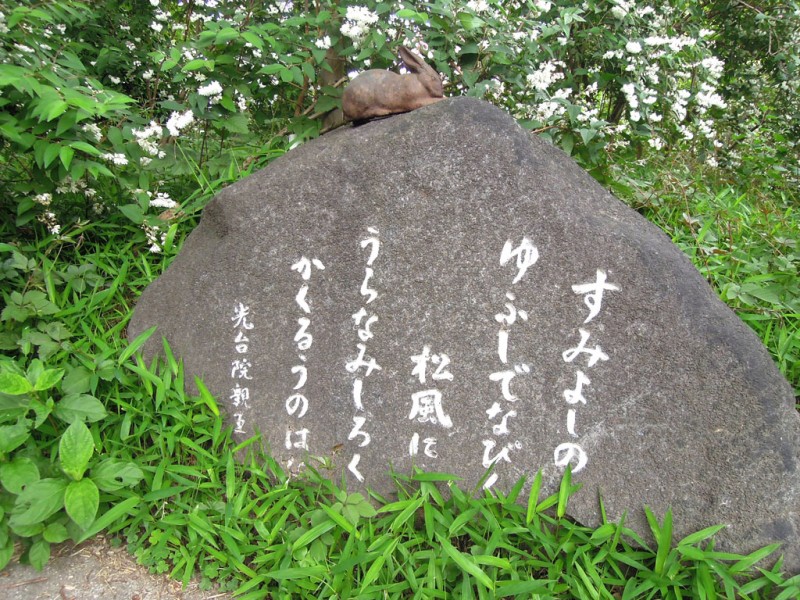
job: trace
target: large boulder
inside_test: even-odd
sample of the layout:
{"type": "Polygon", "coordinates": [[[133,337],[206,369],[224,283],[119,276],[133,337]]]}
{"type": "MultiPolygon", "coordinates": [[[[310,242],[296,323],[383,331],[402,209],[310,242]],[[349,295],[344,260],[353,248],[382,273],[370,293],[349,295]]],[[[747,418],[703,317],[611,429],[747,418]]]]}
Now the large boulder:
{"type": "Polygon", "coordinates": [[[129,327],[130,337],[158,324],[151,352],[165,336],[191,376],[197,374],[220,399],[239,437],[261,434],[275,458],[292,471],[324,456],[352,487],[367,486],[385,494],[394,490],[389,471],[409,472],[413,466],[460,475],[466,486],[476,486],[493,466],[483,486],[506,490],[520,478],[542,470],[548,490],[555,489],[568,463],[583,488],[570,502],[569,514],[588,526],[599,523],[599,494],[611,519],[628,512],[627,525],[645,533],[644,504],[660,515],[672,507],[677,537],[716,523],[728,525],[719,538],[722,547],[743,553],[775,541],[783,542],[788,570],[800,571],[800,420],[790,388],[755,335],[718,298],[690,262],[662,232],[612,196],[563,153],[525,132],[508,115],[484,102],[461,97],[358,127],[343,128],[293,150],[261,171],[225,189],[209,205],[172,265],[141,297],[129,327]]]}

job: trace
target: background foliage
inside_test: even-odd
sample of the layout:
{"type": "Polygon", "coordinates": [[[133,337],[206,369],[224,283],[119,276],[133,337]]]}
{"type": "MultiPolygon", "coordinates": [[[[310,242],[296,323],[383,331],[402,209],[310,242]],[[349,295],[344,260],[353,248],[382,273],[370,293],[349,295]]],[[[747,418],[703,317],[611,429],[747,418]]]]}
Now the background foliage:
{"type": "Polygon", "coordinates": [[[255,598],[268,589],[316,595],[335,589],[376,596],[459,590],[463,598],[492,592],[572,594],[576,597],[672,597],[683,593],[794,597],[798,584],[766,570],[746,584],[739,578],[757,560],[714,553],[709,531],[674,545],[667,518],[651,520],[658,546],[650,553],[629,546],[631,532],[611,523],[592,533],[560,519],[571,488],[526,510],[507,500],[456,495],[446,503],[424,475],[398,485],[408,493],[375,515],[371,503],[328,484],[291,482],[275,465],[263,467],[264,458],[241,465],[212,397],[185,397],[181,368],[167,348],[165,364],[146,365],[125,338],[125,326],[138,293],[166,267],[212,193],[336,124],[339,96],[348,79],[365,68],[393,68],[401,43],[417,50],[443,75],[446,94],[482,97],[510,112],[526,128],[560,146],[618,195],[670,234],[733,309],[758,333],[795,389],[800,387],[800,299],[798,242],[800,5],[794,0],[733,1],[643,0],[412,2],[157,0],[39,2],[20,0],[0,3],[0,383],[0,567],[21,547],[24,560],[41,567],[49,558],[50,543],[84,539],[106,528],[124,534],[142,562],[186,580],[195,570],[227,580],[255,598]]]}

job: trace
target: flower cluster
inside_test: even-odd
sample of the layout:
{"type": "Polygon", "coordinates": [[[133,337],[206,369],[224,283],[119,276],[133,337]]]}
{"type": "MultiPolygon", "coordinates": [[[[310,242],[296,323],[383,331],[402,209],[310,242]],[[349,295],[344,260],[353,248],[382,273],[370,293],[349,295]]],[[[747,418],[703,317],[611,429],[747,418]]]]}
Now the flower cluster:
{"type": "Polygon", "coordinates": [[[378,15],[367,8],[363,6],[349,6],[346,11],[345,20],[340,29],[341,33],[352,40],[355,46],[359,46],[366,37],[369,32],[369,26],[375,24],[378,20],[378,15]]]}

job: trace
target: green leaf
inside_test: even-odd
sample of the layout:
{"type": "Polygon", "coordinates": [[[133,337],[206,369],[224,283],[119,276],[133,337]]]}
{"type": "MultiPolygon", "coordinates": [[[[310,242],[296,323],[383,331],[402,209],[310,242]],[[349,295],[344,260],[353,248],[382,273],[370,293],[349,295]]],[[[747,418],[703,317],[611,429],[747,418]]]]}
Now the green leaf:
{"type": "Polygon", "coordinates": [[[457,16],[461,23],[462,27],[468,31],[479,28],[485,25],[485,21],[479,17],[473,14],[465,12],[460,12],[457,16]]]}
{"type": "Polygon", "coordinates": [[[45,529],[42,534],[44,539],[48,542],[57,544],[63,542],[69,538],[69,533],[64,525],[60,523],[50,523],[45,529]]]}
{"type": "Polygon", "coordinates": [[[494,584],[491,578],[473,561],[473,557],[462,553],[455,548],[445,537],[436,532],[435,536],[440,544],[441,548],[448,557],[455,562],[458,567],[472,576],[482,585],[491,591],[494,590],[494,584]]]}
{"type": "Polygon", "coordinates": [[[144,476],[142,471],[135,463],[122,461],[115,459],[105,459],[91,470],[91,478],[102,491],[107,492],[111,492],[116,491],[125,487],[131,487],[137,484],[144,476]]]}
{"type": "Polygon", "coordinates": [[[91,388],[92,373],[86,368],[82,366],[69,366],[62,382],[61,390],[65,394],[69,395],[76,394],[88,393],[91,388]]]}
{"type": "Polygon", "coordinates": [[[49,561],[51,555],[50,548],[50,544],[46,541],[42,539],[35,541],[28,552],[28,559],[30,563],[36,570],[41,571],[46,563],[49,561]]]}
{"type": "Polygon", "coordinates": [[[8,463],[3,464],[0,468],[0,483],[5,489],[13,494],[20,494],[25,487],[40,480],[40,473],[34,462],[30,458],[19,457],[8,463]]]}
{"type": "Polygon", "coordinates": [[[127,346],[120,355],[118,360],[118,364],[121,365],[144,345],[150,337],[156,331],[156,326],[153,326],[140,334],[127,346]]]}
{"type": "Polygon", "coordinates": [[[119,210],[130,220],[135,224],[140,225],[143,223],[145,218],[141,208],[137,204],[119,205],[119,210]]]}
{"type": "Polygon", "coordinates": [[[82,530],[86,530],[93,523],[96,516],[99,505],[99,489],[91,479],[86,478],[79,481],[74,481],[70,483],[66,489],[64,501],[66,512],[70,517],[82,530]]]}
{"type": "Polygon", "coordinates": [[[93,146],[85,142],[81,141],[75,141],[69,143],[69,147],[84,152],[93,156],[99,156],[103,153],[93,146]]]}
{"type": "Polygon", "coordinates": [[[67,146],[60,147],[59,155],[62,163],[64,165],[65,169],[69,169],[71,163],[74,156],[75,150],[67,146]]]}
{"type": "Polygon", "coordinates": [[[47,390],[55,386],[63,377],[65,370],[63,369],[46,369],[39,375],[34,386],[34,391],[42,391],[47,390]]]}
{"type": "Polygon", "coordinates": [[[15,449],[24,443],[30,436],[30,430],[27,421],[14,425],[0,426],[0,452],[7,453],[15,449]]]}
{"type": "Polygon", "coordinates": [[[94,451],[94,442],[91,433],[86,425],[81,421],[74,421],[64,432],[59,443],[59,461],[62,469],[72,480],[81,480],[94,451]]]}
{"type": "Polygon", "coordinates": [[[0,548],[0,572],[7,566],[11,559],[13,555],[14,551],[14,545],[13,540],[9,539],[4,547],[0,548]]]}
{"type": "Polygon", "coordinates": [[[6,371],[0,373],[0,393],[11,395],[20,395],[29,393],[34,389],[32,384],[24,377],[15,373],[6,371]]]}
{"type": "Polygon", "coordinates": [[[99,532],[104,530],[113,524],[118,523],[121,527],[125,522],[119,523],[120,519],[125,515],[129,514],[135,510],[141,502],[141,498],[136,496],[128,498],[102,514],[84,533],[75,543],[80,543],[94,536],[99,532]]]}
{"type": "Polygon", "coordinates": [[[77,421],[86,422],[96,422],[106,417],[107,413],[102,403],[96,397],[86,394],[70,394],[57,403],[54,413],[57,417],[68,423],[73,423],[77,421]]]}
{"type": "Polygon", "coordinates": [[[213,412],[215,416],[219,417],[220,415],[219,409],[213,396],[200,378],[195,375],[195,382],[200,394],[200,397],[209,408],[213,412]]]}
{"type": "Polygon", "coordinates": [[[64,503],[64,493],[68,483],[63,479],[42,479],[27,486],[18,496],[8,524],[15,528],[40,524],[63,507],[64,503]]]}

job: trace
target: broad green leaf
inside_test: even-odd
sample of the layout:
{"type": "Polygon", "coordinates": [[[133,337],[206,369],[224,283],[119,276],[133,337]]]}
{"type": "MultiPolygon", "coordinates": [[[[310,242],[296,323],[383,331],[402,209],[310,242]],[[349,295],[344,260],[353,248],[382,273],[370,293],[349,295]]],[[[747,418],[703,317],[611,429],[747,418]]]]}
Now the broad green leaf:
{"type": "Polygon", "coordinates": [[[3,464],[0,468],[0,482],[5,489],[13,494],[20,494],[26,486],[36,482],[40,479],[40,473],[34,462],[30,458],[19,457],[8,463],[3,464]]]}
{"type": "Polygon", "coordinates": [[[69,538],[69,533],[66,527],[61,523],[50,523],[45,529],[42,534],[44,539],[48,542],[53,543],[59,543],[63,542],[69,538]]]}
{"type": "Polygon", "coordinates": [[[34,389],[32,384],[24,377],[18,374],[6,371],[0,373],[0,393],[11,395],[20,395],[29,393],[34,389]]]}
{"type": "Polygon", "coordinates": [[[0,572],[7,566],[11,559],[13,555],[14,551],[14,545],[13,540],[9,539],[4,547],[0,548],[0,572]]]}
{"type": "Polygon", "coordinates": [[[18,496],[8,523],[14,528],[18,527],[33,526],[41,523],[62,508],[64,504],[64,493],[67,486],[67,481],[63,479],[42,479],[27,486],[18,496]]]}
{"type": "Polygon", "coordinates": [[[75,141],[69,143],[69,147],[84,152],[93,156],[99,156],[103,153],[93,146],[85,142],[81,141],[75,141]]]}
{"type": "Polygon", "coordinates": [[[115,505],[109,510],[103,513],[83,534],[77,541],[78,544],[90,538],[114,524],[118,524],[118,527],[124,526],[125,522],[121,521],[122,517],[134,511],[141,502],[141,498],[137,497],[131,497],[115,505]]]}
{"type": "Polygon", "coordinates": [[[33,389],[36,391],[42,391],[47,390],[55,386],[62,378],[64,374],[64,369],[45,369],[37,378],[33,389]]]}
{"type": "Polygon", "coordinates": [[[115,459],[106,459],[93,468],[91,472],[91,478],[102,491],[109,492],[116,491],[124,487],[130,487],[137,484],[143,477],[143,472],[135,463],[122,461],[115,459]]]}
{"type": "Polygon", "coordinates": [[[80,366],[69,366],[61,385],[62,393],[69,395],[87,393],[91,388],[92,373],[86,367],[80,366]]]}
{"type": "Polygon", "coordinates": [[[24,443],[30,436],[30,430],[28,424],[28,420],[14,425],[0,426],[0,452],[7,453],[15,449],[24,443]]]}
{"type": "Polygon", "coordinates": [[[479,28],[485,25],[485,21],[479,17],[473,14],[465,12],[460,12],[457,16],[463,27],[468,31],[479,28]]]}
{"type": "Polygon", "coordinates": [[[99,491],[94,482],[90,479],[86,478],[79,481],[73,481],[66,487],[64,502],[66,512],[70,517],[82,530],[86,530],[93,523],[96,516],[99,505],[99,491]]]}
{"type": "Polygon", "coordinates": [[[143,223],[145,218],[141,208],[136,204],[128,204],[119,206],[119,210],[130,220],[134,223],[138,225],[143,223]]]}
{"type": "Polygon", "coordinates": [[[28,552],[28,559],[30,563],[36,570],[41,571],[50,558],[51,554],[49,543],[43,539],[35,541],[28,552]]]}
{"type": "Polygon", "coordinates": [[[67,146],[63,146],[60,150],[59,155],[62,163],[65,169],[69,169],[73,158],[76,151],[72,148],[67,146]]]}
{"type": "Polygon", "coordinates": [[[96,397],[86,394],[72,394],[65,397],[57,403],[54,412],[57,417],[68,423],[73,423],[77,421],[88,422],[95,422],[101,420],[106,417],[107,413],[102,403],[96,397]]]}
{"type": "Polygon", "coordinates": [[[74,421],[64,432],[59,443],[59,462],[62,469],[71,479],[78,480],[82,478],[94,451],[94,442],[90,431],[82,421],[74,421]]]}

